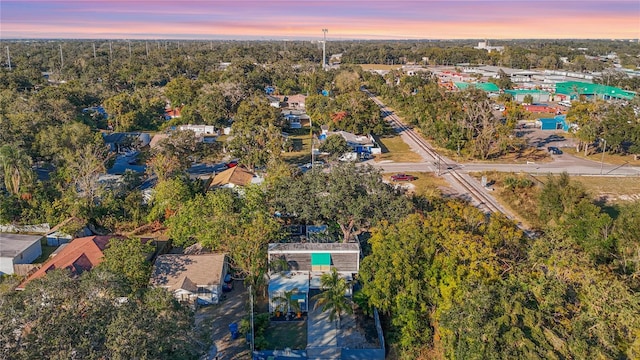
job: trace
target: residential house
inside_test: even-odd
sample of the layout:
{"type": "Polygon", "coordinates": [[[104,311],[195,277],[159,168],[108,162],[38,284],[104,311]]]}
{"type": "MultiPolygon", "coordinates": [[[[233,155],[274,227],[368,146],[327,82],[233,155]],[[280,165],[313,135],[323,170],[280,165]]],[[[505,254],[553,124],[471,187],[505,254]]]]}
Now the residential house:
{"type": "Polygon", "coordinates": [[[302,127],[302,123],[305,122],[310,123],[310,117],[302,110],[286,110],[282,112],[284,117],[287,121],[290,128],[294,129],[298,129],[302,127]]]}
{"type": "MultiPolygon", "coordinates": [[[[335,268],[342,277],[349,281],[353,280],[354,275],[358,273],[360,264],[360,248],[358,243],[273,243],[268,245],[268,254],[269,268],[271,269],[268,290],[270,300],[269,307],[272,312],[280,306],[278,299],[284,296],[285,292],[294,291],[293,299],[298,301],[302,312],[308,311],[309,291],[321,288],[320,277],[335,268]]],[[[346,295],[351,295],[351,290],[346,295]]]]}
{"type": "Polygon", "coordinates": [[[216,136],[219,134],[218,133],[214,126],[210,125],[193,125],[189,124],[187,125],[182,125],[178,126],[178,130],[183,131],[190,130],[194,132],[196,137],[212,136],[216,136]]]}
{"type": "Polygon", "coordinates": [[[76,217],[69,217],[54,227],[46,234],[47,246],[59,246],[63,244],[68,243],[75,237],[84,237],[94,235],[86,225],[87,223],[76,217]]]}
{"type": "Polygon", "coordinates": [[[169,106],[165,108],[164,116],[165,120],[170,120],[172,119],[181,117],[181,109],[180,107],[176,108],[172,108],[169,106]]]}
{"type": "Polygon", "coordinates": [[[352,148],[352,151],[362,155],[362,153],[369,154],[381,154],[381,149],[375,140],[372,135],[356,135],[352,133],[344,131],[336,131],[334,132],[327,133],[327,137],[336,134],[342,136],[346,141],[348,146],[352,148]]]}
{"type": "Polygon", "coordinates": [[[102,133],[105,144],[107,144],[112,152],[123,153],[129,152],[145,146],[149,144],[151,140],[151,136],[149,133],[135,132],[116,132],[112,133],[102,133]]]}
{"type": "Polygon", "coordinates": [[[41,235],[30,235],[7,233],[0,233],[0,275],[9,274],[14,274],[14,265],[19,264],[30,264],[42,254],[41,235]]]}
{"type": "Polygon", "coordinates": [[[222,286],[228,270],[228,265],[226,259],[226,254],[222,253],[211,254],[190,255],[182,254],[167,254],[158,256],[154,265],[151,281],[152,286],[165,288],[169,291],[180,301],[191,303],[197,302],[207,304],[217,304],[222,294],[222,286]]]}
{"type": "Polygon", "coordinates": [[[279,98],[280,100],[287,108],[300,110],[305,109],[306,96],[301,94],[295,94],[297,95],[284,96],[280,96],[279,98]]]}
{"type": "Polygon", "coordinates": [[[64,247],[46,262],[18,286],[17,290],[24,290],[26,284],[35,279],[45,276],[47,272],[57,269],[69,269],[75,275],[79,275],[84,272],[90,270],[102,262],[104,256],[103,252],[110,240],[118,236],[90,236],[76,239],[67,244],[63,244],[64,247]]]}
{"type": "Polygon", "coordinates": [[[218,188],[230,188],[243,187],[253,183],[259,183],[262,179],[255,176],[255,174],[241,166],[234,166],[215,175],[208,188],[211,190],[218,188]]]}
{"type": "Polygon", "coordinates": [[[267,95],[267,99],[270,105],[271,106],[275,108],[280,108],[281,106],[281,101],[279,97],[270,95],[267,95]]]}

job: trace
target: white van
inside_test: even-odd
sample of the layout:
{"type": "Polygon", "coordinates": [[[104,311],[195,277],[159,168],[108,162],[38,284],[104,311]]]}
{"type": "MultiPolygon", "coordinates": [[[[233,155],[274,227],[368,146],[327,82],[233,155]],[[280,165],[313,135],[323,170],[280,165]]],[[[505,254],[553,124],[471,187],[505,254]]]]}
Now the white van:
{"type": "Polygon", "coordinates": [[[571,107],[571,102],[567,100],[563,100],[558,103],[559,105],[567,107],[571,107]]]}

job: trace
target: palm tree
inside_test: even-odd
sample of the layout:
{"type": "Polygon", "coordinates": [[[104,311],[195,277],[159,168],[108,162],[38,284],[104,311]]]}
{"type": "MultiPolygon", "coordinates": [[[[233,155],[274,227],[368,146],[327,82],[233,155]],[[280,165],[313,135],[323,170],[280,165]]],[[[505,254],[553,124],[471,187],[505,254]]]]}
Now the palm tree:
{"type": "Polygon", "coordinates": [[[273,301],[278,303],[276,311],[284,310],[286,304],[287,313],[292,311],[298,313],[300,310],[300,305],[297,300],[298,299],[293,299],[293,295],[298,293],[298,289],[294,287],[294,289],[284,292],[283,295],[274,297],[273,301]]]}
{"type": "Polygon", "coordinates": [[[31,168],[32,159],[25,153],[18,148],[10,145],[5,145],[0,148],[0,171],[4,178],[4,182],[7,190],[14,194],[19,195],[21,185],[26,181],[31,181],[33,178],[33,172],[31,168]]]}
{"type": "Polygon", "coordinates": [[[352,314],[353,310],[351,300],[345,297],[345,292],[349,289],[350,285],[344,278],[340,277],[336,269],[332,268],[330,273],[324,273],[321,277],[321,287],[323,291],[319,294],[314,296],[312,299],[316,300],[314,307],[322,306],[322,312],[329,311],[329,320],[332,321],[337,320],[337,325],[339,329],[341,326],[340,322],[342,313],[352,314]]]}

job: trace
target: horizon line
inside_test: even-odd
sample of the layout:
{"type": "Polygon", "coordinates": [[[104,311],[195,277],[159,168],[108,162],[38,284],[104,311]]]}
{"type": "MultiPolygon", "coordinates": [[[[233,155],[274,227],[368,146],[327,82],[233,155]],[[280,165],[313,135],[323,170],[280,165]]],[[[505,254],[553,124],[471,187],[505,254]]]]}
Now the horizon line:
{"type": "MultiPolygon", "coordinates": [[[[131,38],[125,37],[8,37],[10,38],[1,37],[0,42],[6,41],[57,40],[72,40],[76,41],[93,40],[110,40],[133,41],[163,41],[167,40],[176,41],[271,41],[323,41],[316,37],[281,38],[271,37],[246,36],[246,38],[238,37],[199,38],[197,37],[156,37],[152,38],[140,37],[135,37],[131,38]]],[[[344,38],[327,39],[327,41],[475,41],[480,40],[507,41],[530,40],[593,40],[616,41],[636,41],[640,42],[640,38],[599,38],[589,37],[581,38],[577,37],[557,38],[548,37],[496,38],[487,37],[469,38],[400,38],[402,37],[378,38],[374,37],[368,38],[356,38],[346,37],[344,38]]]]}

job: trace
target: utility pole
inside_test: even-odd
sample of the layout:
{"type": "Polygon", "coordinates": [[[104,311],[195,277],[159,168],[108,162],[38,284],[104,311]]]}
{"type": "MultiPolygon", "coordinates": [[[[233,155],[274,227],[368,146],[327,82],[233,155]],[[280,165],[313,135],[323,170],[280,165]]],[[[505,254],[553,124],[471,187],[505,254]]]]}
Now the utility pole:
{"type": "Polygon", "coordinates": [[[96,50],[95,43],[92,44],[93,50],[94,61],[95,59],[96,61],[97,56],[96,55],[96,50]]]}
{"type": "Polygon", "coordinates": [[[149,42],[145,41],[146,54],[147,60],[149,56],[149,50],[148,43],[149,42]]]}
{"type": "Polygon", "coordinates": [[[253,286],[249,285],[250,309],[250,314],[251,334],[251,352],[253,357],[254,347],[255,342],[254,339],[254,321],[253,300],[252,287],[253,286]]]}
{"type": "Polygon", "coordinates": [[[603,165],[604,157],[606,150],[606,140],[604,139],[602,139],[604,143],[603,146],[603,150],[602,154],[601,163],[600,175],[604,174],[603,173],[603,165]]]}
{"type": "Polygon", "coordinates": [[[10,56],[9,47],[9,46],[6,46],[6,48],[7,58],[9,71],[13,70],[12,69],[10,56]]]}
{"type": "Polygon", "coordinates": [[[309,119],[310,123],[310,134],[311,152],[311,167],[313,170],[314,154],[314,142],[312,126],[312,122],[311,118],[309,119]]]}
{"type": "Polygon", "coordinates": [[[327,62],[326,61],[326,35],[328,31],[328,29],[324,28],[322,29],[323,33],[323,61],[322,68],[325,69],[326,69],[327,62]]]}
{"type": "Polygon", "coordinates": [[[61,61],[61,71],[64,66],[63,54],[62,50],[62,46],[63,45],[59,44],[60,57],[61,61]]]}
{"type": "Polygon", "coordinates": [[[113,42],[109,41],[109,64],[113,63],[112,62],[112,43],[113,42]]]}
{"type": "Polygon", "coordinates": [[[129,58],[131,59],[132,53],[131,45],[131,41],[128,41],[129,54],[129,58]]]}

